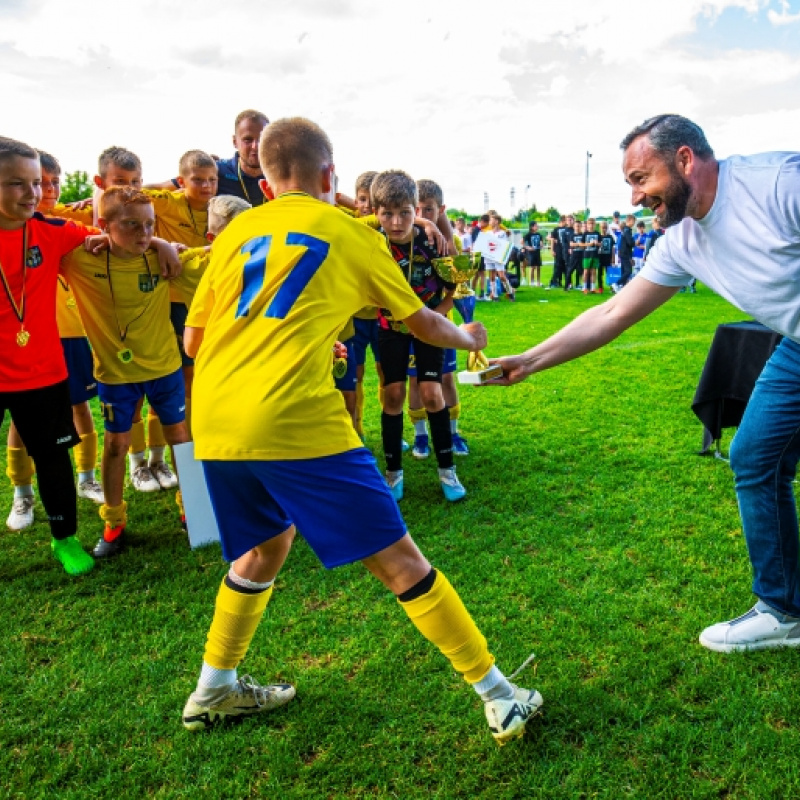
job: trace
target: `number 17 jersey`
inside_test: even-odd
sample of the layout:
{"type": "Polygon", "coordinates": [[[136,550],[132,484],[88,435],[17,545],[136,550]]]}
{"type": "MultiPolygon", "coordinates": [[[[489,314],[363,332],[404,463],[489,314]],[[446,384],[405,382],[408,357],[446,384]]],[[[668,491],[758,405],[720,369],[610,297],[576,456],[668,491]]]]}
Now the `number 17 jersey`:
{"type": "Polygon", "coordinates": [[[192,423],[197,458],[208,460],[276,460],[320,458],[362,446],[331,375],[333,343],[348,319],[366,305],[390,308],[397,319],[404,319],[423,306],[398,269],[381,234],[304,193],[290,192],[269,203],[239,215],[213,243],[209,265],[196,293],[186,325],[206,329],[195,364],[192,423]]]}

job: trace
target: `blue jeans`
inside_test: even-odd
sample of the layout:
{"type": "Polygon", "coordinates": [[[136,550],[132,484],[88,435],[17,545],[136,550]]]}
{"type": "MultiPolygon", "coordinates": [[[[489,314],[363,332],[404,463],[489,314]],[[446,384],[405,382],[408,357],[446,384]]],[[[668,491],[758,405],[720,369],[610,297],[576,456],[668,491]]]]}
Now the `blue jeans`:
{"type": "Polygon", "coordinates": [[[792,484],[800,457],[800,344],[784,338],[766,365],[758,380],[730,449],[730,463],[734,473],[738,503],[753,573],[753,593],[773,608],[785,614],[800,616],[800,580],[798,520],[792,484]]]}

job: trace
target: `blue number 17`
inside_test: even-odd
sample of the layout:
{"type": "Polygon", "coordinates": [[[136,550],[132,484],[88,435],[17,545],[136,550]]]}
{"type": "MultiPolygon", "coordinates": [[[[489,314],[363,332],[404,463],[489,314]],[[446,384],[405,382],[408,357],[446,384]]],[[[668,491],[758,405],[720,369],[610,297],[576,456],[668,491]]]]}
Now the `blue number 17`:
{"type": "MultiPolygon", "coordinates": [[[[328,255],[330,244],[307,234],[289,232],[284,244],[302,246],[307,248],[279,288],[269,305],[264,316],[269,318],[284,319],[328,255]]],[[[236,312],[236,318],[248,316],[253,301],[263,287],[266,276],[266,264],[272,242],[272,235],[254,237],[243,245],[240,252],[250,256],[243,267],[243,286],[236,312]]]]}

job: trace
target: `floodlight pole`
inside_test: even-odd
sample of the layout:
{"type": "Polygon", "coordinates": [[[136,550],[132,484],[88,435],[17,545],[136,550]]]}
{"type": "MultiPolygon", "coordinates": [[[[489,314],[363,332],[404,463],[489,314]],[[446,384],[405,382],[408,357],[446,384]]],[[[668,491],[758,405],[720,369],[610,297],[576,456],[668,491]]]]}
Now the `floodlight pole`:
{"type": "Polygon", "coordinates": [[[584,209],[585,219],[587,219],[589,214],[589,166],[592,155],[590,152],[586,151],[586,160],[585,183],[585,198],[584,209]]]}

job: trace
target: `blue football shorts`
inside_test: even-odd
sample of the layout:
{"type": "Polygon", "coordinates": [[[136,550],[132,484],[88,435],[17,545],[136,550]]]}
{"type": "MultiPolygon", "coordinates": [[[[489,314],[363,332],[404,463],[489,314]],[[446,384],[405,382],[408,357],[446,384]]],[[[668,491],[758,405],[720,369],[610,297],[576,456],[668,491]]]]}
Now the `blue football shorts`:
{"type": "Polygon", "coordinates": [[[365,448],[360,448],[321,458],[273,461],[202,461],[209,493],[217,520],[224,559],[232,562],[260,544],[282,533],[293,523],[327,569],[368,558],[399,540],[407,533],[404,521],[370,451],[365,448]]]}
{"type": "Polygon", "coordinates": [[[68,375],[68,385],[71,405],[79,405],[97,396],[98,392],[97,385],[93,372],[93,360],[87,337],[71,337],[61,339],[68,375]]]}
{"type": "Polygon", "coordinates": [[[121,384],[106,384],[98,381],[98,393],[104,420],[105,430],[115,433],[125,433],[131,429],[135,411],[141,398],[145,396],[163,425],[173,425],[185,420],[185,393],[182,371],[179,369],[169,375],[149,381],[121,384]]]}
{"type": "Polygon", "coordinates": [[[379,323],[377,319],[362,319],[354,316],[353,320],[355,331],[355,336],[353,337],[356,366],[361,366],[365,363],[367,348],[371,349],[375,362],[379,363],[380,359],[378,347],[378,339],[379,323]]]}

